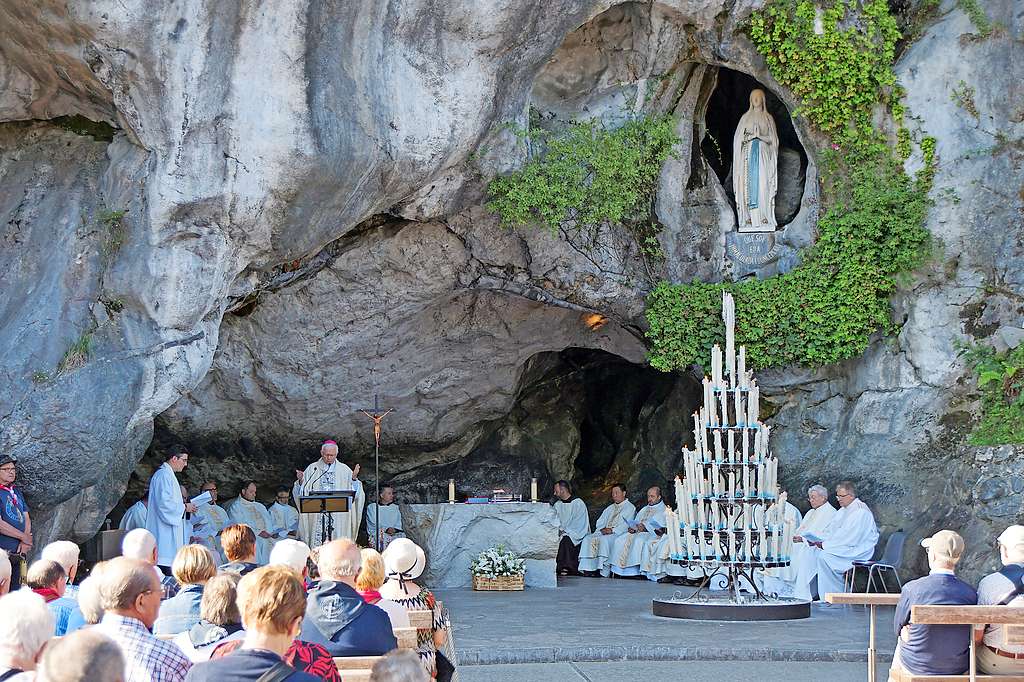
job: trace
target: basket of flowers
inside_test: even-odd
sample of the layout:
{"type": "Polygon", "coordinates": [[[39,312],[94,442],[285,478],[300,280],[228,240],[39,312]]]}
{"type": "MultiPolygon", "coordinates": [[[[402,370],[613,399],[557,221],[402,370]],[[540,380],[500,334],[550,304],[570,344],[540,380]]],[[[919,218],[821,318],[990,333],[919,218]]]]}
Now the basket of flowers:
{"type": "Polygon", "coordinates": [[[471,563],[472,583],[473,591],[520,591],[524,589],[525,560],[521,557],[500,545],[483,550],[471,563]]]}

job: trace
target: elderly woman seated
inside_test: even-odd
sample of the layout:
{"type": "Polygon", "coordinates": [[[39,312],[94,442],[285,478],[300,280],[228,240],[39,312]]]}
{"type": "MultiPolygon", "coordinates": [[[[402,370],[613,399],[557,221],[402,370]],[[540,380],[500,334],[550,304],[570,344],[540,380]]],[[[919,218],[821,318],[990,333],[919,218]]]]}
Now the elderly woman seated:
{"type": "Polygon", "coordinates": [[[182,547],[178,552],[172,564],[172,573],[181,587],[175,595],[161,603],[158,617],[153,628],[154,634],[178,634],[186,631],[200,621],[200,605],[205,584],[218,573],[213,555],[205,546],[192,544],[182,547]]]}
{"type": "Polygon", "coordinates": [[[237,584],[240,578],[236,575],[224,573],[214,576],[206,583],[200,603],[200,621],[172,640],[192,662],[208,661],[216,647],[225,642],[240,640],[244,637],[241,621],[241,617],[237,604],[237,584]]]}
{"type": "Polygon", "coordinates": [[[383,559],[379,552],[371,548],[361,549],[361,565],[359,573],[356,579],[356,590],[366,603],[374,605],[386,612],[391,622],[392,629],[410,627],[410,621],[407,609],[402,605],[392,600],[383,598],[379,591],[385,581],[385,569],[383,559]]]}
{"type": "Polygon", "coordinates": [[[47,643],[54,634],[55,618],[43,598],[27,590],[7,594],[0,598],[0,614],[4,614],[0,619],[0,678],[8,682],[27,682],[33,678],[31,671],[35,670],[47,643]],[[18,614],[17,618],[12,618],[10,614],[18,614]]]}

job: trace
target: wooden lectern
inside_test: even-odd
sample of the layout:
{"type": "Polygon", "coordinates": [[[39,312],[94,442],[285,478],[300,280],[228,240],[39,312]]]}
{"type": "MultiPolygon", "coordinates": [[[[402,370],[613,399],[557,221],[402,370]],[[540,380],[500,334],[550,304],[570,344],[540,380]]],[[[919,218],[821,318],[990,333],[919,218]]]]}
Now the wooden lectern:
{"type": "Polygon", "coordinates": [[[299,511],[304,514],[321,514],[321,537],[328,541],[333,538],[334,527],[332,514],[338,512],[348,512],[351,507],[351,503],[355,496],[355,490],[336,490],[332,491],[322,491],[312,492],[299,498],[299,511]]]}

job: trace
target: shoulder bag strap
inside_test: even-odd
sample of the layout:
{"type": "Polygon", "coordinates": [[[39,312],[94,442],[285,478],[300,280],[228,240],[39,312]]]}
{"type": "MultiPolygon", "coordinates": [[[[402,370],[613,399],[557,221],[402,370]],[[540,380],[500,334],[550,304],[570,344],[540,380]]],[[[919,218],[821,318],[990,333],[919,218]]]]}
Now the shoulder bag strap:
{"type": "Polygon", "coordinates": [[[1014,589],[1002,600],[997,605],[1007,605],[1017,597],[1024,593],[1024,582],[1021,581],[1024,576],[1024,567],[1017,564],[1009,564],[1002,567],[999,572],[1013,583],[1014,589]]]}
{"type": "Polygon", "coordinates": [[[17,669],[11,669],[6,672],[0,675],[0,682],[2,682],[22,673],[24,671],[17,669]]]}
{"type": "Polygon", "coordinates": [[[282,661],[280,661],[265,672],[258,678],[257,682],[283,682],[296,670],[282,661]]]}

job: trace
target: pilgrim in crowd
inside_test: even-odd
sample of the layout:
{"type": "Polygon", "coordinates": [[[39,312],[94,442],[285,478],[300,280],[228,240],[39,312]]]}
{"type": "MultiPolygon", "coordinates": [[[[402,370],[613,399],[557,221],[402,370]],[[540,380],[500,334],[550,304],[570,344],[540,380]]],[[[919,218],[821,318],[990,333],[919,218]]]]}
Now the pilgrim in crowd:
{"type": "Polygon", "coordinates": [[[32,564],[27,573],[25,583],[29,589],[42,598],[55,617],[55,636],[63,636],[68,630],[68,626],[71,616],[77,609],[77,604],[74,599],[65,596],[68,576],[63,567],[55,561],[40,559],[32,564]]]}
{"type": "Polygon", "coordinates": [[[615,542],[621,534],[625,534],[636,513],[634,505],[627,499],[625,485],[616,483],[611,489],[611,503],[603,511],[594,526],[596,530],[582,539],[579,556],[579,571],[608,577],[610,573],[610,559],[615,542]]]}
{"type": "Polygon", "coordinates": [[[158,565],[158,547],[156,538],[147,529],[136,529],[126,534],[122,541],[122,556],[138,560],[148,564],[153,567],[153,571],[161,582],[162,595],[165,599],[174,596],[180,587],[169,570],[165,572],[158,565]]]}
{"type": "MultiPolygon", "coordinates": [[[[977,593],[979,606],[1005,605],[1017,607],[1024,606],[1024,525],[1011,525],[1002,532],[997,540],[999,556],[1002,566],[999,570],[984,577],[979,583],[977,593]]],[[[1002,625],[990,624],[984,628],[980,646],[977,650],[978,672],[993,675],[1024,675],[1024,645],[1006,642],[1002,625]]]]}
{"type": "Polygon", "coordinates": [[[0,454],[0,549],[7,553],[12,567],[10,582],[10,589],[14,590],[20,587],[24,573],[27,568],[26,557],[33,547],[33,540],[29,510],[21,491],[15,486],[17,458],[10,454],[0,454]]]}
{"type": "Polygon", "coordinates": [[[252,528],[244,524],[234,524],[223,530],[221,540],[224,555],[228,562],[220,566],[219,570],[228,573],[243,576],[253,571],[260,566],[257,561],[257,538],[252,528]]]}
{"type": "Polygon", "coordinates": [[[383,551],[395,538],[404,537],[401,514],[398,505],[394,503],[395,495],[394,487],[390,485],[383,485],[380,490],[380,498],[379,503],[370,503],[366,508],[366,524],[368,544],[372,546],[377,545],[378,551],[383,551]]]}
{"type": "Polygon", "coordinates": [[[579,497],[574,497],[569,481],[560,480],[554,484],[554,494],[556,498],[554,505],[559,521],[559,543],[556,559],[556,574],[561,575],[579,575],[579,566],[580,546],[583,540],[591,531],[589,514],[585,503],[579,497]]]}

